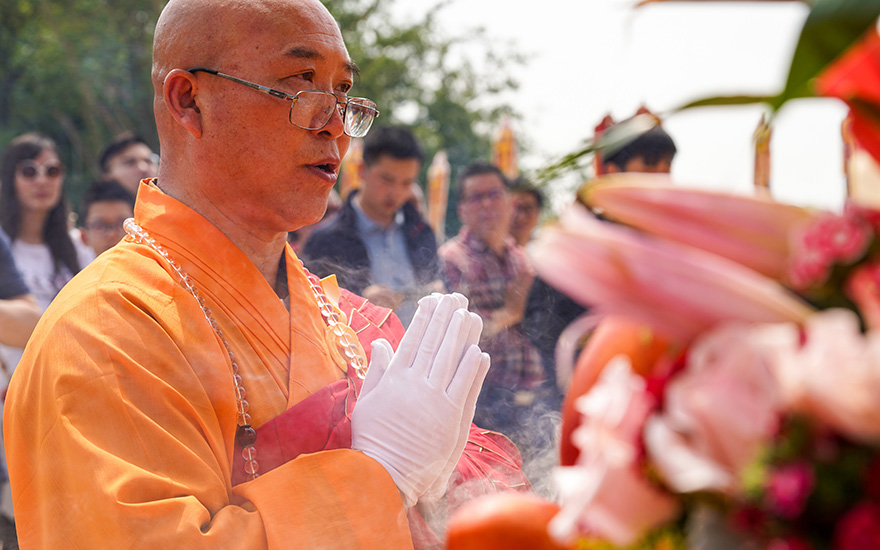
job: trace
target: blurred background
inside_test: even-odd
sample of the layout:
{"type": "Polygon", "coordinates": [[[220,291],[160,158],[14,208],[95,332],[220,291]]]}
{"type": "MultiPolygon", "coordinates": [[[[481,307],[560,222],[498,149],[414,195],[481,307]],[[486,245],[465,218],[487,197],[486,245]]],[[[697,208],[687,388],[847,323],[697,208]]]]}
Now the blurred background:
{"type": "MultiPolygon", "coordinates": [[[[403,123],[412,126],[429,150],[422,181],[426,181],[431,158],[440,150],[447,152],[453,182],[458,168],[475,158],[491,159],[492,139],[503,120],[508,120],[517,144],[519,171],[527,177],[583,145],[605,114],[619,120],[632,116],[641,105],[660,115],[680,149],[671,173],[682,184],[751,193],[754,156],[753,134],[766,107],[756,106],[699,108],[667,116],[674,108],[693,99],[718,94],[774,94],[781,89],[807,6],[800,2],[661,3],[637,8],[633,0],[545,1],[537,3],[514,0],[324,0],[343,30],[352,57],[361,68],[361,79],[353,93],[376,99],[382,113],[376,124],[403,123]]],[[[73,203],[97,173],[97,156],[106,142],[119,131],[134,130],[159,150],[152,115],[152,90],[149,80],[152,31],[163,0],[4,0],[0,5],[0,148],[19,133],[37,129],[58,140],[66,164],[73,203]]],[[[774,196],[784,201],[835,209],[842,205],[845,191],[840,126],[847,109],[833,99],[808,99],[786,103],[773,124],[771,183],[774,196]]],[[[574,189],[590,175],[588,170],[543,183],[556,209],[570,200],[574,189]]],[[[454,204],[448,205],[447,234],[455,232],[454,204]]]]}

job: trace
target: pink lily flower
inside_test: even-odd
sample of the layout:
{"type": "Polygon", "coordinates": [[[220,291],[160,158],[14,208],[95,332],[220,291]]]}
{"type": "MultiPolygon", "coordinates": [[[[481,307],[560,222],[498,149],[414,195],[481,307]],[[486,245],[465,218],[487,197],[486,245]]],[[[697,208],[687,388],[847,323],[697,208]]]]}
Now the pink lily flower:
{"type": "Polygon", "coordinates": [[[590,207],[601,209],[608,218],[652,234],[670,239],[726,257],[775,279],[782,280],[786,274],[791,232],[808,224],[818,216],[818,212],[753,196],[742,196],[713,191],[674,187],[667,175],[627,173],[606,177],[584,188],[580,194],[581,200],[590,207]]]}
{"type": "Polygon", "coordinates": [[[812,312],[811,308],[775,281],[729,259],[690,246],[645,235],[631,229],[597,220],[581,206],[573,206],[562,214],[560,226],[547,229],[531,251],[537,272],[549,283],[583,304],[594,307],[598,313],[620,315],[648,324],[665,336],[687,342],[702,332],[722,322],[736,321],[769,323],[790,321],[800,323],[812,312]]]}

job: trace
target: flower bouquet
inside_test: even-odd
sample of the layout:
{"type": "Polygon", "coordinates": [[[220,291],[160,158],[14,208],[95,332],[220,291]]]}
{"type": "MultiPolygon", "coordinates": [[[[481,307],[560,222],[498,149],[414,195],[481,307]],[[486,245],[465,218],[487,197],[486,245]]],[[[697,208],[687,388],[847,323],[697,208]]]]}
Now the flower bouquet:
{"type": "Polygon", "coordinates": [[[634,364],[635,354],[619,354],[603,365],[588,391],[573,402],[580,417],[569,439],[578,452],[573,464],[559,468],[557,477],[563,508],[549,524],[550,533],[563,542],[579,541],[582,547],[656,548],[717,547],[723,537],[731,548],[880,548],[880,453],[880,338],[875,311],[880,303],[880,244],[877,212],[851,206],[841,215],[815,212],[760,199],[674,188],[652,176],[632,175],[607,180],[583,191],[583,201],[626,226],[597,221],[584,210],[569,211],[544,241],[535,258],[543,277],[610,318],[628,318],[666,342],[664,353],[649,356],[649,364],[634,364]],[[583,263],[558,260],[583,257],[583,263]]]}
{"type": "MultiPolygon", "coordinates": [[[[759,198],[680,188],[660,176],[636,174],[605,177],[581,190],[580,202],[562,215],[558,226],[545,230],[532,255],[541,278],[587,306],[600,318],[572,374],[564,409],[559,468],[555,471],[561,506],[548,521],[547,505],[501,494],[492,519],[474,523],[480,503],[450,521],[447,548],[463,550],[479,531],[482,548],[514,548],[510,531],[528,531],[546,549],[695,549],[842,550],[880,548],[880,211],[877,203],[850,202],[842,213],[816,211],[759,198]],[[506,543],[494,546],[488,542],[501,531],[506,543]],[[531,518],[517,524],[510,517],[531,518]]],[[[880,36],[874,28],[855,44],[837,44],[848,52],[828,68],[829,59],[796,58],[791,72],[803,76],[805,59],[824,70],[818,79],[808,79],[822,94],[841,98],[851,107],[854,132],[863,153],[880,161],[880,36]]],[[[804,28],[818,38],[830,12],[878,5],[818,2],[804,28]]],[[[800,93],[800,81],[791,78],[776,107],[800,93]]],[[[873,10],[864,18],[876,22],[873,10]]]]}
{"type": "MultiPolygon", "coordinates": [[[[810,210],[763,199],[673,187],[664,177],[638,174],[609,177],[582,190],[580,201],[610,221],[599,221],[581,204],[564,213],[558,226],[547,231],[533,254],[538,271],[548,282],[591,307],[603,318],[578,361],[564,413],[562,463],[555,473],[562,507],[545,525],[549,548],[764,549],[782,550],[880,548],[880,240],[880,212],[851,204],[840,214],[810,210]]],[[[536,503],[521,502],[517,513],[523,518],[536,503]]]]}

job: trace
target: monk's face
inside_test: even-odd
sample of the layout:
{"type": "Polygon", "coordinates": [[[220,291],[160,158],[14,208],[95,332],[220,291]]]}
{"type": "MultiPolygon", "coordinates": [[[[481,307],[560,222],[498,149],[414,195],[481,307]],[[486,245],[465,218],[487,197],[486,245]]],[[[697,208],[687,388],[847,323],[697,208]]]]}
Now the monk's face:
{"type": "MultiPolygon", "coordinates": [[[[192,156],[203,176],[204,195],[232,221],[257,232],[286,232],[319,220],[324,213],[329,192],[336,182],[341,159],[349,146],[350,138],[344,134],[341,116],[336,111],[326,126],[319,130],[304,130],[289,123],[291,101],[271,96],[235,82],[207,73],[195,73],[197,80],[195,102],[198,107],[202,133],[196,142],[192,156]]],[[[217,43],[217,33],[223,38],[214,53],[187,61],[293,95],[302,90],[319,90],[346,96],[353,83],[353,68],[336,22],[317,0],[220,0],[223,8],[209,11],[211,35],[205,39],[217,43]]],[[[183,51],[179,58],[184,59],[193,54],[183,51]]]]}

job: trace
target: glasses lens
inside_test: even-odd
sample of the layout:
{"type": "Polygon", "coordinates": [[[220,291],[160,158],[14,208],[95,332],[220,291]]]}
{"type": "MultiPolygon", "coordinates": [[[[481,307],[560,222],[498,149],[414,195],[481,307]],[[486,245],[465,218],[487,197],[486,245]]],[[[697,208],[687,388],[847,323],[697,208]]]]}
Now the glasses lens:
{"type": "Polygon", "coordinates": [[[348,103],[345,115],[345,131],[349,136],[357,138],[365,136],[370,128],[373,121],[379,114],[376,104],[370,100],[363,98],[351,98],[348,103]]]}
{"type": "Polygon", "coordinates": [[[302,91],[297,94],[291,106],[290,115],[289,119],[291,123],[301,128],[308,130],[315,130],[323,128],[331,118],[333,111],[337,104],[336,97],[332,94],[316,91],[302,91]]]}
{"type": "Polygon", "coordinates": [[[494,189],[481,193],[476,193],[466,198],[465,201],[466,202],[475,204],[480,203],[487,198],[490,202],[494,202],[500,199],[503,195],[503,191],[499,189],[494,189]]]}
{"type": "Polygon", "coordinates": [[[62,175],[63,171],[63,167],[58,164],[44,165],[40,165],[31,161],[26,161],[19,167],[18,172],[20,176],[26,179],[33,179],[41,174],[45,177],[52,179],[56,178],[62,175]]]}

